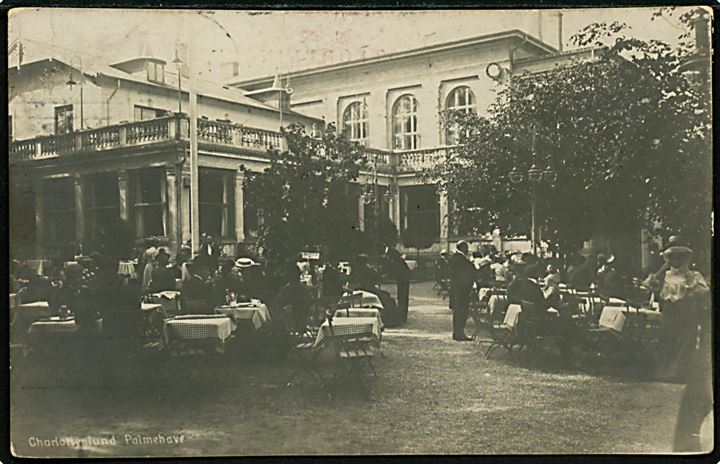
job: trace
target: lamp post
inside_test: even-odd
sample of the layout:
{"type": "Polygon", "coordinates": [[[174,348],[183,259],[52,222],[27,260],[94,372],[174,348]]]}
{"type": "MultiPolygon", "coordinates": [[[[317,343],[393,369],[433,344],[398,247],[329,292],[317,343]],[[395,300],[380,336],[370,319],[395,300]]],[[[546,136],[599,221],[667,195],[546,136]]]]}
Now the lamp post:
{"type": "Polygon", "coordinates": [[[183,62],[180,58],[176,49],[175,56],[172,62],[175,65],[178,72],[178,113],[182,113],[182,103],[181,99],[182,99],[181,93],[182,79],[182,70],[183,62]]]}
{"type": "Polygon", "coordinates": [[[378,160],[378,154],[376,153],[373,158],[371,175],[372,173],[372,183],[364,185],[361,195],[363,203],[366,205],[373,203],[373,233],[374,237],[373,240],[376,251],[378,248],[379,217],[380,217],[379,211],[381,203],[381,197],[389,200],[392,194],[389,191],[381,196],[379,190],[378,172],[377,168],[378,160]]]}
{"type": "Polygon", "coordinates": [[[537,227],[536,210],[537,190],[540,184],[544,182],[551,186],[553,185],[557,177],[557,172],[549,165],[543,170],[537,165],[536,158],[535,142],[536,134],[535,128],[532,129],[532,164],[529,170],[525,174],[520,170],[516,163],[508,174],[510,181],[515,184],[519,184],[526,180],[530,183],[531,193],[530,191],[531,213],[531,235],[532,251],[534,255],[537,255],[537,241],[536,237],[537,227]]]}
{"type": "Polygon", "coordinates": [[[80,82],[75,81],[72,76],[72,73],[70,74],[69,79],[66,84],[68,85],[71,91],[72,91],[75,85],[79,85],[80,89],[80,130],[84,129],[84,113],[83,115],[84,105],[83,88],[82,81],[83,83],[82,70],[81,73],[80,82]]]}

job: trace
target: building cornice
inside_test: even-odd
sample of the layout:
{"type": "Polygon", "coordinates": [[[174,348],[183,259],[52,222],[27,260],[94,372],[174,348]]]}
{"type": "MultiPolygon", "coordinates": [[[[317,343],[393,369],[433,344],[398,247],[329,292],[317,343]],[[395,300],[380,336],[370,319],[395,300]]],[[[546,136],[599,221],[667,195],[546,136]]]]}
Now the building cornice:
{"type": "MultiPolygon", "coordinates": [[[[554,54],[558,52],[556,48],[525,32],[515,29],[513,30],[431,45],[414,49],[390,53],[374,57],[348,61],[291,72],[285,75],[292,78],[306,77],[328,72],[342,70],[400,59],[425,55],[459,48],[467,47],[505,40],[522,39],[529,45],[535,47],[541,54],[554,54]]],[[[257,85],[266,82],[272,82],[275,76],[265,76],[251,79],[229,81],[228,85],[241,87],[257,85]]]]}

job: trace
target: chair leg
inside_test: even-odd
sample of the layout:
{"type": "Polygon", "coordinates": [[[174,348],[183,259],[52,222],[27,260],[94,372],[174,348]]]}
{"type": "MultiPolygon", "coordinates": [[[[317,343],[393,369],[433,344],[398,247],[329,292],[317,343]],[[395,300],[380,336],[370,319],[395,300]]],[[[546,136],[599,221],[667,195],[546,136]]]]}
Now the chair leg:
{"type": "Polygon", "coordinates": [[[501,346],[497,343],[493,342],[488,348],[485,353],[484,357],[486,360],[490,358],[490,354],[496,347],[501,346]]]}

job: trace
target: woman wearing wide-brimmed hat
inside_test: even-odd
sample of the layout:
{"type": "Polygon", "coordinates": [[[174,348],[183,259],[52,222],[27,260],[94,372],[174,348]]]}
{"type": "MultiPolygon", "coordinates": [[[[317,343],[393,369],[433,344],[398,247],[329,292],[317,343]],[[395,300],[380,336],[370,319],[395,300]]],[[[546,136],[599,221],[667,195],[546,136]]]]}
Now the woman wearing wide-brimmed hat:
{"type": "Polygon", "coordinates": [[[709,294],[708,285],[701,273],[688,269],[693,252],[689,247],[673,244],[661,253],[666,262],[661,269],[646,280],[645,284],[653,290],[659,302],[663,318],[663,325],[661,333],[657,371],[658,378],[669,380],[683,381],[686,377],[689,358],[695,348],[699,325],[706,319],[702,317],[706,307],[706,298],[709,294]]]}

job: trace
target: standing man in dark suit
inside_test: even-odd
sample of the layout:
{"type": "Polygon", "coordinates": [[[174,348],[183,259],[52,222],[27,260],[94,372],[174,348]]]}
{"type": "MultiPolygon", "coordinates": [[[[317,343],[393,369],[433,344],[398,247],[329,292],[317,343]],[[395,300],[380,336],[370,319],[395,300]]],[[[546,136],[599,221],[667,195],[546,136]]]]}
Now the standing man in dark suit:
{"type": "Polygon", "coordinates": [[[212,274],[218,267],[218,263],[220,255],[220,247],[215,246],[213,237],[205,234],[201,238],[201,243],[200,248],[198,251],[198,256],[197,260],[199,264],[206,265],[212,274]]]}
{"type": "Polygon", "coordinates": [[[398,309],[400,316],[402,322],[407,322],[409,303],[409,289],[412,272],[406,262],[395,248],[386,244],[385,254],[388,264],[388,272],[397,283],[397,299],[398,309]]]}
{"type": "Polygon", "coordinates": [[[464,328],[469,311],[470,297],[473,284],[476,279],[476,268],[468,258],[469,246],[467,242],[460,240],[456,246],[456,250],[451,257],[449,261],[450,289],[450,308],[453,313],[453,340],[460,341],[470,341],[471,339],[465,335],[464,328]]]}

